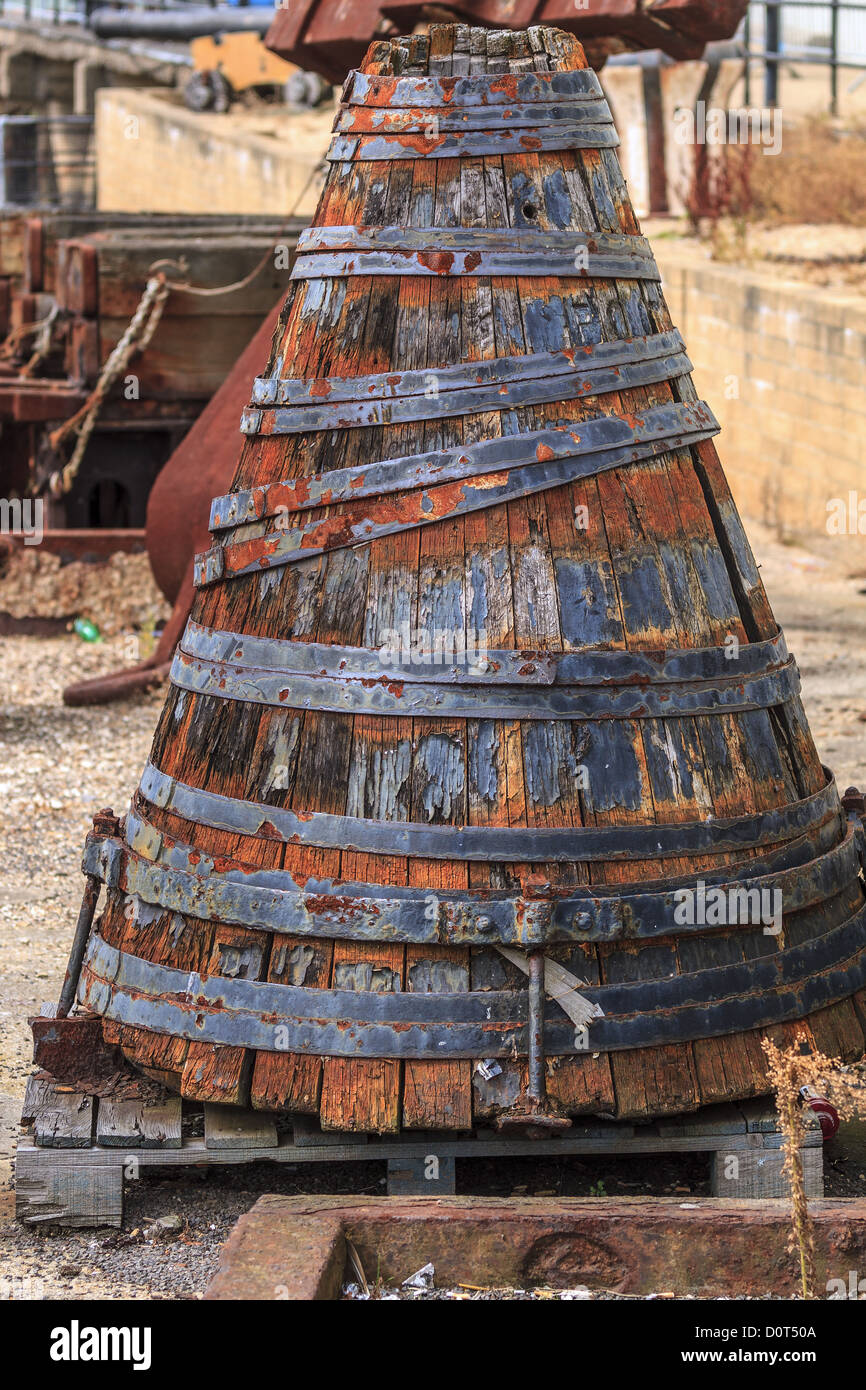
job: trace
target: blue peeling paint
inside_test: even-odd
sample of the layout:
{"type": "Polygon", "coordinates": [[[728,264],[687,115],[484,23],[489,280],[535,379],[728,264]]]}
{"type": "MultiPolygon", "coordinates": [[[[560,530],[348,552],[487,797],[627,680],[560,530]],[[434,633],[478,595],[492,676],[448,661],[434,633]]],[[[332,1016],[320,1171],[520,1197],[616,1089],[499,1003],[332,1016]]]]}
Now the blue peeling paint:
{"type": "Polygon", "coordinates": [[[619,808],[637,810],[642,807],[643,776],[632,742],[636,736],[636,726],[629,721],[606,722],[593,731],[593,737],[582,758],[588,772],[588,789],[585,794],[588,806],[595,812],[603,812],[619,808]]]}
{"type": "Polygon", "coordinates": [[[655,628],[667,631],[673,627],[673,617],[664,591],[656,558],[653,554],[632,555],[626,562],[616,569],[626,629],[631,634],[655,628]]]}
{"type": "Polygon", "coordinates": [[[572,646],[590,648],[605,645],[621,635],[615,589],[611,568],[608,562],[598,563],[581,562],[567,557],[559,557],[554,562],[563,638],[572,646]]]}

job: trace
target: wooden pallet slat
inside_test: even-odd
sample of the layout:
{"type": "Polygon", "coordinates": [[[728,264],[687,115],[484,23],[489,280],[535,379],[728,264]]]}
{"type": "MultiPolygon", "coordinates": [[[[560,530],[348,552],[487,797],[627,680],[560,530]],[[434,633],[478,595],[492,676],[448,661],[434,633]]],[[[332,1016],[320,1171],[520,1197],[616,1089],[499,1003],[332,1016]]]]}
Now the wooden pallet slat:
{"type": "MultiPolygon", "coordinates": [[[[572,1130],[552,1139],[506,1136],[482,1129],[456,1135],[453,1127],[386,1137],[324,1130],[309,1116],[296,1116],[291,1134],[278,1132],[274,1116],[240,1107],[205,1104],[205,1137],[181,1136],[181,1109],[190,1105],[169,1093],[148,1103],[89,1097],[91,1114],[96,1114],[95,1135],[84,1148],[55,1147],[51,1122],[68,1098],[49,1077],[28,1089],[24,1115],[35,1109],[35,1121],[20,1136],[16,1169],[16,1215],[24,1224],[75,1227],[123,1225],[123,1178],[192,1165],[235,1165],[264,1160],[289,1164],[380,1161],[385,1163],[391,1195],[426,1195],[455,1192],[455,1159],[528,1156],[596,1158],[707,1152],[710,1156],[713,1197],[780,1197],[788,1192],[781,1137],[776,1119],[765,1102],[710,1107],[691,1118],[639,1125],[602,1120],[577,1122],[572,1130]]],[[[823,1136],[817,1122],[806,1132],[801,1150],[807,1197],[823,1194],[823,1136]]]]}

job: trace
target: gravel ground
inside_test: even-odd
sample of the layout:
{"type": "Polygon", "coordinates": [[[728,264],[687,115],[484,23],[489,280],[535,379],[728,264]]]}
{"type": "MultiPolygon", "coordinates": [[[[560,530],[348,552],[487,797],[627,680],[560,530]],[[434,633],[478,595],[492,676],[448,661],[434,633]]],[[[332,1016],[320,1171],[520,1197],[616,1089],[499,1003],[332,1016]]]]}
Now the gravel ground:
{"type": "MultiPolygon", "coordinates": [[[[70,709],[61,705],[61,688],[72,679],[108,671],[129,659],[123,635],[92,646],[71,635],[54,638],[8,638],[0,642],[0,957],[0,1291],[3,1297],[98,1298],[184,1298],[199,1297],[216,1267],[220,1247],[234,1222],[264,1192],[381,1192],[384,1182],[378,1164],[291,1169],[263,1165],[211,1172],[207,1177],[189,1171],[128,1186],[125,1231],[52,1232],[24,1230],[12,1221],[12,1168],[15,1131],[32,1054],[26,1017],[57,997],[81,894],[80,851],[93,812],[108,805],[122,811],[144,763],[163,696],[158,692],[106,707],[70,709]]],[[[764,527],[748,525],[769,594],[802,670],[806,707],[821,754],[835,770],[840,786],[866,781],[866,580],[846,575],[832,553],[779,544],[764,527]]],[[[458,1164],[458,1190],[498,1195],[638,1195],[642,1193],[704,1195],[709,1191],[704,1159],[684,1155],[657,1160],[606,1160],[604,1165],[559,1160],[458,1164]]],[[[866,1195],[866,1147],[862,1130],[850,1125],[828,1150],[828,1193],[839,1196],[866,1195]]]]}

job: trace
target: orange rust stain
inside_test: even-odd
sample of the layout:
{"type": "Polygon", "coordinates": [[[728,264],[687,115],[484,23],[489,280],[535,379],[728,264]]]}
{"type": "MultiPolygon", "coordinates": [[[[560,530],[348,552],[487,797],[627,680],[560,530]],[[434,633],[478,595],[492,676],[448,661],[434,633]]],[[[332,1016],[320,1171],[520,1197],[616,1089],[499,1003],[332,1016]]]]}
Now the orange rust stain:
{"type": "Polygon", "coordinates": [[[327,397],[331,393],[332,387],[330,382],[325,379],[318,379],[311,382],[309,388],[309,392],[312,397],[319,398],[327,397]]]}
{"type": "Polygon", "coordinates": [[[473,251],[466,254],[464,261],[464,273],[470,273],[480,264],[482,257],[480,251],[473,251]]]}
{"type": "Polygon", "coordinates": [[[513,100],[517,100],[518,90],[518,76],[515,74],[503,74],[490,84],[490,92],[503,93],[513,100]]]}
{"type": "Polygon", "coordinates": [[[394,77],[392,78],[382,78],[375,86],[375,97],[384,105],[390,105],[396,92],[398,78],[394,77]]]}
{"type": "Polygon", "coordinates": [[[554,458],[554,451],[547,445],[539,442],[535,452],[537,461],[541,462],[550,460],[554,458]]]}
{"type": "Polygon", "coordinates": [[[446,275],[450,273],[453,267],[455,253],[446,251],[423,251],[418,253],[418,260],[426,268],[437,274],[446,275]]]}
{"type": "Polygon", "coordinates": [[[421,155],[427,154],[440,147],[446,140],[446,135],[432,136],[426,136],[422,134],[414,134],[404,133],[398,137],[397,142],[405,148],[410,149],[421,155]]]}
{"type": "Polygon", "coordinates": [[[542,142],[540,138],[534,136],[524,135],[520,137],[519,142],[524,149],[532,151],[536,151],[542,149],[542,142]]]}

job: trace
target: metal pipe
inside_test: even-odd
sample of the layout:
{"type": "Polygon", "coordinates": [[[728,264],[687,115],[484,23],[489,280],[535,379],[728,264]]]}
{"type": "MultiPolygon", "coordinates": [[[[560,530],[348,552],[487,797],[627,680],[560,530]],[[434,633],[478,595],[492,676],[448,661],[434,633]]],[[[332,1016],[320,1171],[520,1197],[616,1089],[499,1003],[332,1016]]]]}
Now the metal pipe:
{"type": "Polygon", "coordinates": [[[546,1099],[544,1040],[544,954],[542,950],[530,952],[528,958],[529,971],[528,998],[528,1085],[527,1095],[530,1101],[540,1104],[546,1099]]]}
{"type": "Polygon", "coordinates": [[[831,55],[830,59],[831,81],[831,113],[835,118],[838,114],[838,80],[839,64],[838,60],[839,38],[839,17],[840,9],[839,0],[831,0],[832,7],[831,12],[831,55]]]}
{"type": "Polygon", "coordinates": [[[66,972],[55,1017],[62,1018],[67,1017],[74,1003],[84,955],[93,921],[101,887],[99,876],[87,874],[85,888],[76,926],[66,972]]]}
{"type": "Polygon", "coordinates": [[[196,37],[235,32],[254,32],[264,36],[273,20],[273,10],[266,7],[238,8],[224,5],[213,8],[206,6],[195,6],[159,11],[128,12],[104,7],[92,11],[88,26],[96,36],[104,39],[119,38],[139,38],[188,40],[196,37]]]}
{"type": "Polygon", "coordinates": [[[778,104],[778,88],[781,22],[780,9],[769,5],[765,7],[765,91],[764,98],[765,106],[775,108],[778,104]]]}

